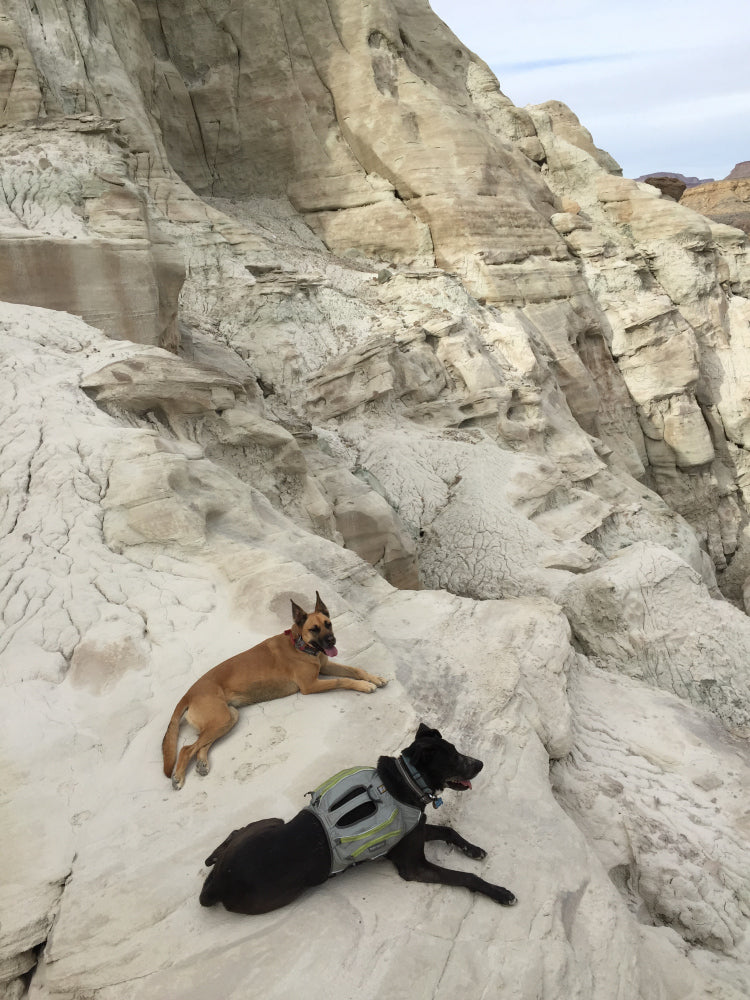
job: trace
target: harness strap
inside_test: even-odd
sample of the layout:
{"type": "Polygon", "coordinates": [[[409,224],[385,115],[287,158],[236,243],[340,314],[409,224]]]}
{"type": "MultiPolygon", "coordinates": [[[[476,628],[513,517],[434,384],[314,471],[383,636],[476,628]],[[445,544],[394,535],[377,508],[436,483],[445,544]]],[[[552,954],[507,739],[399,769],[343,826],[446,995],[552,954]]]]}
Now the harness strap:
{"type": "Polygon", "coordinates": [[[336,874],[353,864],[381,857],[418,824],[422,815],[422,808],[396,799],[388,792],[375,768],[351,767],[332,776],[310,793],[311,801],[305,809],[314,813],[323,827],[331,853],[331,874],[336,874]]]}

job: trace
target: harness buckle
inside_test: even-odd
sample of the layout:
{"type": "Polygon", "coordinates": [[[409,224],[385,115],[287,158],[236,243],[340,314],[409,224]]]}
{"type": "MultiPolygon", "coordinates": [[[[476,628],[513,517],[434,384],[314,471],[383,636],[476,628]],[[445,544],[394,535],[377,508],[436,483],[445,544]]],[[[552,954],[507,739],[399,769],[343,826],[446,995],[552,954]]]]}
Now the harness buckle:
{"type": "Polygon", "coordinates": [[[386,793],[386,789],[384,785],[378,782],[379,783],[371,783],[367,788],[367,794],[371,801],[375,803],[380,803],[386,793]]]}

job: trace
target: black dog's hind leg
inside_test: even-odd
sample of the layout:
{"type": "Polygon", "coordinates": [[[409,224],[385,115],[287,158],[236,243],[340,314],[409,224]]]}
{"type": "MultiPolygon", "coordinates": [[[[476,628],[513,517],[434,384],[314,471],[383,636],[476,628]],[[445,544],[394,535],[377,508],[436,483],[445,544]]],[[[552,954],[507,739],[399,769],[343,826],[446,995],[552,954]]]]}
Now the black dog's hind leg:
{"type": "Polygon", "coordinates": [[[443,825],[426,824],[424,829],[426,841],[443,841],[457,848],[469,857],[476,860],[482,859],[486,857],[486,851],[479,847],[467,841],[463,837],[450,827],[443,825]]]}
{"type": "Polygon", "coordinates": [[[276,818],[257,821],[232,832],[209,856],[204,863],[208,866],[214,866],[207,876],[199,897],[200,904],[207,907],[213,905],[220,900],[224,901],[226,889],[226,882],[223,862],[228,859],[229,864],[239,848],[240,849],[250,840],[261,832],[276,827],[284,827],[284,821],[276,818]]]}
{"type": "Polygon", "coordinates": [[[232,831],[219,846],[215,849],[204,862],[207,866],[211,866],[217,863],[228,848],[239,842],[249,836],[255,835],[263,830],[273,827],[283,826],[285,821],[276,818],[257,821],[239,829],[232,831]]]}
{"type": "Polygon", "coordinates": [[[206,866],[212,866],[217,862],[234,837],[241,831],[236,830],[231,832],[220,845],[216,848],[214,850],[204,862],[206,866]]]}
{"type": "MultiPolygon", "coordinates": [[[[448,840],[447,827],[433,827],[434,833],[428,835],[429,826],[419,826],[388,852],[388,857],[396,866],[400,876],[406,880],[460,887],[485,895],[501,905],[514,905],[517,901],[513,893],[505,888],[491,884],[472,873],[443,868],[427,860],[424,855],[424,843],[427,838],[448,840]]],[[[450,831],[456,837],[460,836],[450,831]]]]}

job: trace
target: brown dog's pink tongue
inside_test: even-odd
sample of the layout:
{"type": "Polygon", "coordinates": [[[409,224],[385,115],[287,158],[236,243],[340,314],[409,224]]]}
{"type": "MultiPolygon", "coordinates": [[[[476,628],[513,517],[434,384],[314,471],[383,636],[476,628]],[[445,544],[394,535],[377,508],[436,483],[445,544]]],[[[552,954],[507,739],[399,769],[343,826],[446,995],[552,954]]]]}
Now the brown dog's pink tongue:
{"type": "Polygon", "coordinates": [[[325,655],[329,657],[333,657],[337,656],[337,648],[334,646],[325,649],[325,655]]]}

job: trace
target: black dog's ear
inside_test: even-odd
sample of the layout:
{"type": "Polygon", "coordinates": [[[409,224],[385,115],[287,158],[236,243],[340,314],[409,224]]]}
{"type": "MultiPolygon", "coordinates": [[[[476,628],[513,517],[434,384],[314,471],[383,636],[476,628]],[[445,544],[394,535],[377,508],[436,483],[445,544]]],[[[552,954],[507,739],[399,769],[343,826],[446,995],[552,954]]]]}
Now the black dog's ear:
{"type": "Polygon", "coordinates": [[[315,612],[318,612],[330,617],[329,611],[320,597],[319,593],[316,590],[316,597],[315,612]]]}
{"type": "Polygon", "coordinates": [[[292,600],[291,600],[293,620],[296,625],[302,627],[307,619],[308,615],[303,609],[292,600]]]}
{"type": "Polygon", "coordinates": [[[428,727],[424,723],[420,723],[419,727],[416,734],[417,739],[424,737],[442,738],[440,732],[436,729],[428,727]]]}

